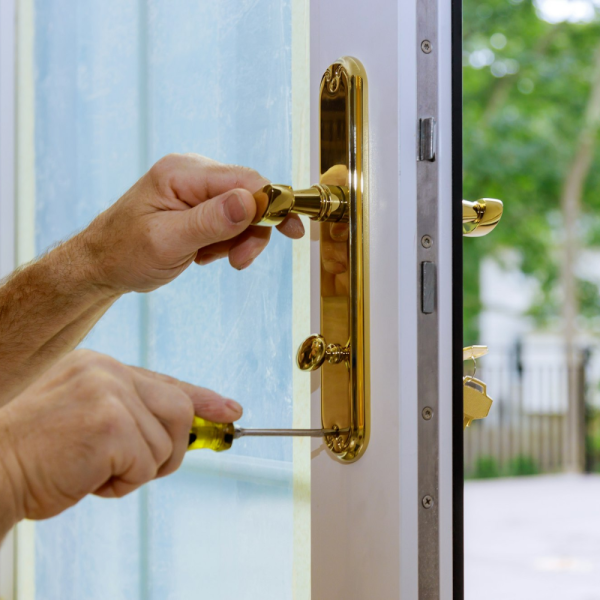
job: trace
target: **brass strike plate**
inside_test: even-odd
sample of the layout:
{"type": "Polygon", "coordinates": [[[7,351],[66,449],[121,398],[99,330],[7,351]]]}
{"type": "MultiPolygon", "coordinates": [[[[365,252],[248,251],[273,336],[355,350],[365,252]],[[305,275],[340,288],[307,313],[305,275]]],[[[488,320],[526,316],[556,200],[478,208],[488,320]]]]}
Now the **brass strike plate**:
{"type": "Polygon", "coordinates": [[[363,67],[356,59],[345,57],[329,67],[322,78],[320,89],[320,184],[330,186],[342,186],[348,189],[349,218],[347,223],[321,222],[320,227],[320,254],[321,332],[327,343],[341,346],[348,353],[341,362],[325,361],[321,367],[322,423],[324,429],[338,428],[340,432],[338,436],[326,436],[326,443],[332,455],[341,462],[354,462],[364,453],[368,444],[370,430],[368,292],[368,223],[367,219],[368,169],[366,157],[367,127],[367,78],[363,67]]]}

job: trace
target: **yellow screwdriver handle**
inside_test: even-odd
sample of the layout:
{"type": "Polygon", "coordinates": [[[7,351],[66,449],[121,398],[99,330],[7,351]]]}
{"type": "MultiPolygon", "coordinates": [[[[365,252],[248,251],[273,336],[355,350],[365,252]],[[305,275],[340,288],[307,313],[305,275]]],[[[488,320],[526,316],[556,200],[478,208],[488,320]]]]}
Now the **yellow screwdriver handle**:
{"type": "Polygon", "coordinates": [[[230,449],[232,445],[234,438],[235,429],[232,423],[215,423],[201,418],[195,415],[189,437],[188,450],[205,449],[209,449],[218,452],[230,449]]]}

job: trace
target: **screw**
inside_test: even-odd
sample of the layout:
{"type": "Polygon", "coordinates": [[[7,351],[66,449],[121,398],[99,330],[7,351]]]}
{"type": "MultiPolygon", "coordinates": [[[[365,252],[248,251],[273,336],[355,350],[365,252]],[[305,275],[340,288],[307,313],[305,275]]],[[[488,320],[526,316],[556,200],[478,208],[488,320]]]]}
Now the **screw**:
{"type": "Polygon", "coordinates": [[[421,48],[423,52],[427,54],[431,53],[432,49],[432,45],[430,41],[428,40],[423,40],[421,44],[421,48]]]}
{"type": "Polygon", "coordinates": [[[421,243],[424,248],[429,248],[433,245],[433,241],[430,235],[424,235],[421,240],[421,243]]]}
{"type": "Polygon", "coordinates": [[[433,498],[429,495],[425,495],[422,500],[422,504],[424,508],[428,509],[432,507],[434,502],[433,498]]]}
{"type": "Polygon", "coordinates": [[[433,410],[429,407],[425,407],[422,412],[422,416],[424,420],[429,420],[432,418],[433,414],[433,410]]]}

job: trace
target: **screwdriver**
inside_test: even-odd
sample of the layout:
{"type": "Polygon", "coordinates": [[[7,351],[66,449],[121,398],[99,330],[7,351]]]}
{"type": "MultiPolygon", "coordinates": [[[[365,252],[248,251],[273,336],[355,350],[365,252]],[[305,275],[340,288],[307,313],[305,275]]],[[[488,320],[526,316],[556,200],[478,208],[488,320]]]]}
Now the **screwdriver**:
{"type": "Polygon", "coordinates": [[[320,437],[327,435],[336,435],[342,432],[338,429],[248,429],[235,427],[232,423],[215,423],[195,416],[189,436],[188,450],[205,449],[210,449],[217,452],[227,450],[232,447],[233,440],[246,436],[297,436],[320,437]]]}

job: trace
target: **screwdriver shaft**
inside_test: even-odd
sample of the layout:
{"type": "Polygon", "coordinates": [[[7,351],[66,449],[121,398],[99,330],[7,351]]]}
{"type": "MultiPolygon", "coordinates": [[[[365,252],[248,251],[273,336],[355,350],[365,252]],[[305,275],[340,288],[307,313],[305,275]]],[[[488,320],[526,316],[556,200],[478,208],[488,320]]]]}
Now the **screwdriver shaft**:
{"type": "Polygon", "coordinates": [[[238,438],[246,436],[272,436],[312,437],[321,437],[334,434],[339,433],[339,430],[329,429],[253,429],[235,428],[234,438],[238,438]]]}

